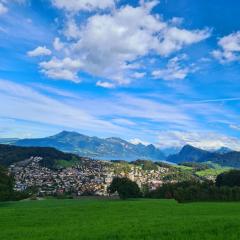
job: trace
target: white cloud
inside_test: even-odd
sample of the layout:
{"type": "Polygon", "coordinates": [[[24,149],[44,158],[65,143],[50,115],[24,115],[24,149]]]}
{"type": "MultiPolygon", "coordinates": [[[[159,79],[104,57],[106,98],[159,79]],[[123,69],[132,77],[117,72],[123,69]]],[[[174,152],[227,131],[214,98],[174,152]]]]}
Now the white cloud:
{"type": "Polygon", "coordinates": [[[81,37],[80,33],[80,29],[77,25],[76,21],[71,17],[69,18],[68,18],[65,24],[63,32],[64,36],[69,40],[73,40],[74,39],[76,40],[80,38],[81,37]]]}
{"type": "Polygon", "coordinates": [[[184,21],[184,19],[179,17],[173,17],[170,21],[171,24],[176,25],[181,25],[184,21]]]}
{"type": "Polygon", "coordinates": [[[226,63],[240,60],[240,33],[239,31],[223,37],[218,41],[219,48],[221,49],[215,50],[212,53],[213,57],[220,61],[222,63],[226,63]]]}
{"type": "Polygon", "coordinates": [[[70,58],[65,58],[60,60],[60,59],[54,57],[49,61],[45,61],[40,63],[40,67],[42,68],[42,72],[47,76],[51,78],[56,79],[70,80],[74,82],[80,82],[80,80],[78,76],[78,71],[81,69],[82,65],[81,61],[72,59],[70,58]]]}
{"type": "Polygon", "coordinates": [[[146,73],[144,72],[136,72],[132,74],[132,78],[138,79],[142,78],[146,76],[146,73]]]}
{"type": "Polygon", "coordinates": [[[192,31],[184,29],[181,29],[177,27],[169,27],[165,29],[164,30],[164,34],[163,32],[162,40],[157,48],[160,55],[167,56],[173,52],[177,51],[181,49],[185,46],[193,44],[201,41],[204,40],[210,36],[210,31],[209,29],[201,30],[192,30],[192,31]]]}
{"type": "Polygon", "coordinates": [[[54,39],[53,46],[56,51],[59,51],[63,49],[64,47],[64,45],[58,37],[54,39]]]}
{"type": "Polygon", "coordinates": [[[158,142],[159,142],[158,146],[161,148],[171,147],[173,146],[177,147],[181,147],[187,144],[189,144],[196,147],[209,150],[221,148],[219,147],[226,147],[230,148],[234,150],[240,150],[240,139],[213,132],[201,132],[167,131],[163,131],[159,133],[158,142]]]}
{"type": "Polygon", "coordinates": [[[8,12],[8,8],[0,2],[0,15],[2,15],[8,12]]]}
{"type": "Polygon", "coordinates": [[[35,49],[31,51],[29,51],[27,52],[28,56],[32,57],[43,56],[48,56],[52,54],[51,50],[50,50],[45,46],[40,46],[35,49]]]}
{"type": "MultiPolygon", "coordinates": [[[[140,78],[144,76],[140,69],[140,59],[153,53],[163,57],[168,56],[184,47],[201,41],[209,37],[210,33],[209,30],[189,30],[176,26],[172,23],[165,22],[157,15],[152,14],[152,10],[159,1],[141,1],[139,6],[135,7],[127,5],[105,12],[97,12],[93,15],[91,15],[84,21],[79,22],[78,18],[71,15],[68,17],[62,32],[67,40],[64,42],[59,40],[64,46],[63,59],[67,57],[76,59],[82,63],[81,68],[76,72],[86,72],[96,77],[105,78],[104,83],[108,82],[108,85],[118,85],[129,84],[133,79],[140,78]]],[[[55,1],[55,5],[67,10],[72,11],[73,7],[77,10],[82,8],[87,1],[59,1],[55,1]]],[[[88,7],[92,6],[101,7],[96,4],[102,4],[102,6],[109,6],[103,1],[94,1],[96,5],[87,4],[88,7]]],[[[56,41],[54,44],[56,50],[56,41]]],[[[72,75],[76,75],[75,71],[72,75]]],[[[68,80],[72,80],[71,76],[68,80]]]]}
{"type": "Polygon", "coordinates": [[[53,5],[58,8],[61,9],[63,9],[69,12],[87,11],[100,10],[114,7],[115,3],[115,1],[113,0],[51,0],[53,5]]]}
{"type": "Polygon", "coordinates": [[[102,87],[105,88],[114,88],[114,84],[109,82],[102,81],[98,81],[96,84],[96,86],[102,87]]]}
{"type": "Polygon", "coordinates": [[[196,67],[192,64],[185,66],[180,62],[186,58],[186,55],[180,55],[182,56],[175,57],[169,60],[167,65],[165,69],[154,70],[152,73],[152,76],[157,79],[170,80],[181,80],[186,78],[189,74],[194,72],[196,71],[196,67]]]}
{"type": "Polygon", "coordinates": [[[130,139],[129,142],[136,145],[138,144],[142,144],[146,146],[150,144],[149,142],[143,141],[142,140],[138,138],[133,138],[135,139],[130,139]]]}

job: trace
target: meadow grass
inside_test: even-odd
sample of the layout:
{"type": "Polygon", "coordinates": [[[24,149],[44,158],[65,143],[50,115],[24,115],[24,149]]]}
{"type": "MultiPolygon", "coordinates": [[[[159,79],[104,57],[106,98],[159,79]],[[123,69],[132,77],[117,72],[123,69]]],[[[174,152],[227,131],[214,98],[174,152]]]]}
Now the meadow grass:
{"type": "Polygon", "coordinates": [[[125,201],[115,200],[45,200],[41,201],[36,201],[14,202],[0,203],[0,240],[70,240],[85,239],[118,240],[139,239],[198,240],[236,240],[240,239],[240,203],[201,203],[179,204],[172,200],[129,200],[125,201]]]}
{"type": "Polygon", "coordinates": [[[230,170],[231,169],[222,168],[218,168],[220,169],[208,169],[200,171],[198,171],[195,173],[199,176],[203,176],[201,177],[208,176],[215,176],[215,177],[220,174],[224,172],[226,172],[230,170]]]}

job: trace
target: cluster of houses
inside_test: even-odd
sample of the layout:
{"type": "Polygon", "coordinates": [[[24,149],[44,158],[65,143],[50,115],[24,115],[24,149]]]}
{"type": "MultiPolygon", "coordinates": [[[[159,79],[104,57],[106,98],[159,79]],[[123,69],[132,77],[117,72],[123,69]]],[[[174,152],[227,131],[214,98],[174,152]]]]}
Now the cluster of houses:
{"type": "MultiPolygon", "coordinates": [[[[116,174],[115,168],[116,170],[116,166],[114,166],[114,176],[122,177],[126,177],[133,181],[137,183],[140,188],[143,188],[147,186],[150,190],[154,190],[161,185],[166,182],[164,179],[170,170],[169,168],[165,167],[159,167],[158,165],[157,169],[153,170],[145,170],[140,166],[130,164],[128,170],[126,171],[127,170],[118,171],[116,174]]],[[[170,181],[166,181],[168,182],[170,182],[170,181]]]]}
{"type": "Polygon", "coordinates": [[[77,196],[88,195],[99,195],[104,196],[108,195],[107,190],[108,186],[111,184],[113,177],[127,177],[138,184],[140,188],[147,186],[151,189],[155,189],[164,183],[164,177],[170,169],[166,167],[158,167],[158,169],[152,170],[143,170],[141,166],[130,164],[127,169],[121,168],[118,164],[110,162],[86,159],[70,167],[65,168],[51,169],[44,167],[40,164],[42,158],[38,157],[32,157],[32,158],[10,166],[9,169],[10,173],[15,177],[15,190],[22,191],[29,189],[35,189],[38,195],[43,196],[50,195],[73,194],[77,196]]]}

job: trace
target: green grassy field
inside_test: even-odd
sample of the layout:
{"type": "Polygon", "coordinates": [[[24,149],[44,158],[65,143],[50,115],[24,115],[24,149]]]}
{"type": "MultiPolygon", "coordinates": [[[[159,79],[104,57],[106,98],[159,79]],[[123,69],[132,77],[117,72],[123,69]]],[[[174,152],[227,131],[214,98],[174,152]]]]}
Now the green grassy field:
{"type": "Polygon", "coordinates": [[[222,173],[231,170],[229,169],[224,168],[220,168],[218,169],[208,169],[200,171],[198,171],[195,173],[199,176],[203,176],[201,177],[208,176],[213,176],[218,177],[216,176],[222,173]]]}
{"type": "Polygon", "coordinates": [[[144,239],[195,240],[193,239],[206,240],[236,240],[240,239],[240,203],[201,203],[179,204],[172,200],[133,200],[129,201],[111,200],[45,200],[41,201],[30,201],[10,203],[0,203],[0,240],[61,240],[92,239],[111,240],[144,239]]]}

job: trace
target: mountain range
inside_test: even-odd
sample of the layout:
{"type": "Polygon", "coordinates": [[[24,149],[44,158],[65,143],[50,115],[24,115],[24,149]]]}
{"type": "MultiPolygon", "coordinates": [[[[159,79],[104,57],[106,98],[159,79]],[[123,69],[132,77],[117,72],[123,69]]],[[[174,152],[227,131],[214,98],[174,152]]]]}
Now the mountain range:
{"type": "Polygon", "coordinates": [[[240,152],[234,151],[228,148],[224,147],[214,151],[209,151],[197,148],[190,145],[186,145],[181,149],[176,147],[165,149],[165,152],[151,144],[146,146],[140,143],[136,144],[131,143],[120,138],[113,137],[107,138],[90,137],[76,132],[63,131],[53,136],[43,138],[27,139],[18,139],[14,138],[4,139],[0,139],[0,143],[26,147],[51,147],[67,153],[77,154],[79,156],[103,160],[120,160],[133,161],[139,159],[145,160],[144,159],[156,161],[161,161],[166,160],[173,163],[197,162],[201,163],[210,161],[218,164],[222,166],[227,166],[240,168],[240,152]]]}
{"type": "Polygon", "coordinates": [[[240,168],[240,152],[229,150],[231,149],[223,148],[217,151],[213,152],[208,151],[197,148],[190,145],[185,145],[178,154],[176,154],[168,156],[167,161],[175,163],[196,162],[202,163],[207,162],[211,162],[216,163],[222,166],[226,166],[236,168],[240,168]]]}
{"type": "Polygon", "coordinates": [[[91,137],[75,132],[62,131],[56,135],[44,138],[30,139],[16,139],[0,140],[0,143],[5,143],[12,144],[17,146],[38,147],[51,147],[55,148],[64,152],[69,152],[88,157],[92,158],[110,160],[132,160],[141,159],[158,160],[162,160],[167,159],[162,151],[151,144],[146,146],[140,143],[136,145],[122,139],[113,137],[104,139],[96,137],[91,137]]]}

